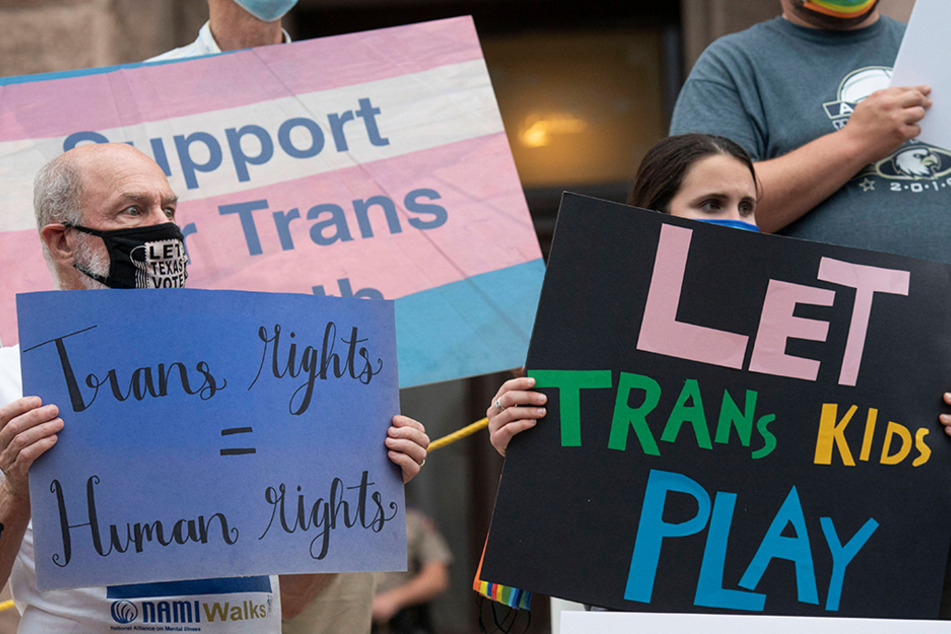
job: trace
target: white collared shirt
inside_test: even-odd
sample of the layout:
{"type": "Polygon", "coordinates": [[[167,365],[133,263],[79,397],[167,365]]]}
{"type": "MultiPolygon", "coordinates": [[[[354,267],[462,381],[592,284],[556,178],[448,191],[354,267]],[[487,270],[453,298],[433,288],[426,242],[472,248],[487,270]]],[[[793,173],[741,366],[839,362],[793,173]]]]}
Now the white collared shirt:
{"type": "MultiPolygon", "coordinates": [[[[148,62],[159,61],[168,61],[215,54],[220,54],[222,51],[214,38],[210,29],[210,23],[206,22],[199,31],[197,39],[193,42],[187,45],[173,49],[157,56],[144,60],[148,62]]],[[[291,39],[288,33],[282,29],[284,43],[290,43],[291,39]]]]}

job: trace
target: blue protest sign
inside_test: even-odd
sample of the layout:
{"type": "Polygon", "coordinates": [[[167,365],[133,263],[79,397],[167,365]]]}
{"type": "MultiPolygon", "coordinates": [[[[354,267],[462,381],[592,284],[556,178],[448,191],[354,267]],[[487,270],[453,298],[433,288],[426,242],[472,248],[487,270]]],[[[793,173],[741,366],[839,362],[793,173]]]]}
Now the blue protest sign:
{"type": "Polygon", "coordinates": [[[38,585],[40,589],[245,575],[404,569],[406,560],[402,483],[398,468],[388,460],[384,444],[387,427],[399,408],[393,303],[299,295],[181,289],[177,290],[49,292],[20,295],[17,299],[24,393],[58,405],[65,425],[57,445],[32,466],[30,477],[38,585]]]}

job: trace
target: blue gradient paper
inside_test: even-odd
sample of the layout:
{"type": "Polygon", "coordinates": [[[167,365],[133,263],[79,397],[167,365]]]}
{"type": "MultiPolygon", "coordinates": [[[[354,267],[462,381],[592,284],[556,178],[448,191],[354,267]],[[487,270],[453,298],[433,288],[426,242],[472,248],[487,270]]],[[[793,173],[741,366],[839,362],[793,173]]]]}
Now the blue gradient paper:
{"type": "Polygon", "coordinates": [[[406,569],[402,482],[397,468],[387,459],[384,441],[388,425],[399,409],[393,302],[270,293],[188,290],[108,291],[26,293],[17,297],[24,393],[58,405],[65,427],[56,446],[33,466],[30,476],[38,584],[41,589],[245,575],[406,569]]]}

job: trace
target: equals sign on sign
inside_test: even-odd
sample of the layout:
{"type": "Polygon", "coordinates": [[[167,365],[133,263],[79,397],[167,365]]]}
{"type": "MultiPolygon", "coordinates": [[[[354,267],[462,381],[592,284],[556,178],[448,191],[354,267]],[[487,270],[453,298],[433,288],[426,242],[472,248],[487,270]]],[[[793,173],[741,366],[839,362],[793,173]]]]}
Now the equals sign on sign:
{"type": "MultiPolygon", "coordinates": [[[[232,448],[228,449],[220,449],[220,455],[224,456],[233,455],[253,454],[257,452],[255,448],[232,448]]],[[[239,427],[224,429],[221,432],[221,436],[224,437],[237,434],[250,433],[254,430],[249,426],[247,427],[239,427]]]]}

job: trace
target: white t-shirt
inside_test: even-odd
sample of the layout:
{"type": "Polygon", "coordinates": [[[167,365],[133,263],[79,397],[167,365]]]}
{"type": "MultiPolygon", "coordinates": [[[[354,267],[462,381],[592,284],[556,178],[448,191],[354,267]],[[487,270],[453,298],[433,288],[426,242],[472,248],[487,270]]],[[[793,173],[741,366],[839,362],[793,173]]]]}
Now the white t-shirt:
{"type": "MultiPolygon", "coordinates": [[[[206,634],[240,633],[279,634],[281,630],[280,596],[277,576],[249,577],[41,591],[36,588],[32,522],[27,529],[10,578],[13,599],[22,618],[17,632],[29,634],[140,631],[182,631],[206,634]]],[[[18,346],[0,348],[0,405],[4,405],[22,396],[18,346]]]]}

